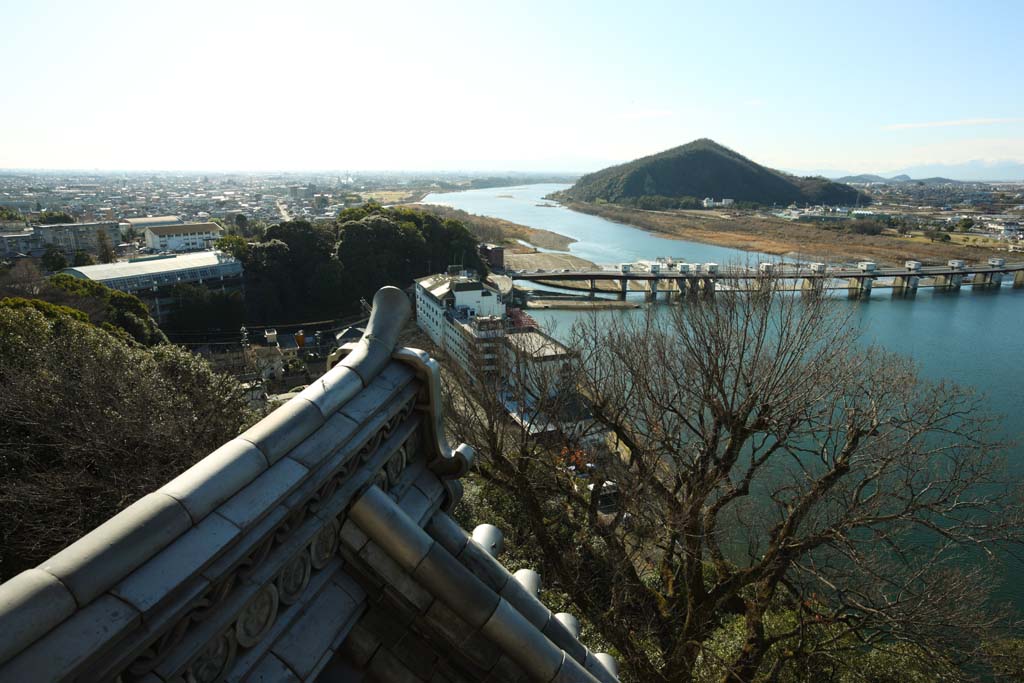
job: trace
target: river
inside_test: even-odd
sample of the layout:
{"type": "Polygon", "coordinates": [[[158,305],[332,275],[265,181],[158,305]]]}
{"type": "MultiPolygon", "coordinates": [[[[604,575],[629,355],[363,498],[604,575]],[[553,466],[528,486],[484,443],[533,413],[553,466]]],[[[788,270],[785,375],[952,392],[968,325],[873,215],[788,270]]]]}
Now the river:
{"type": "MultiPolygon", "coordinates": [[[[998,291],[974,292],[969,286],[954,294],[922,289],[914,299],[894,299],[886,288],[874,291],[869,300],[845,304],[855,307],[854,318],[861,327],[863,343],[874,343],[914,358],[925,378],[947,379],[983,392],[994,412],[1003,415],[1000,437],[1021,441],[1024,430],[1024,401],[1020,401],[1024,378],[1024,289],[1012,289],[1006,283],[998,291]]],[[[600,264],[619,263],[672,255],[688,262],[746,263],[756,259],[757,255],[735,249],[662,237],[596,216],[574,212],[562,206],[546,206],[543,197],[568,185],[544,184],[427,195],[422,202],[446,205],[476,214],[496,217],[532,227],[546,229],[576,239],[568,253],[600,264]]],[[[1024,574],[1024,564],[1009,561],[997,599],[1010,599],[1024,615],[1024,583],[1014,579],[1024,574]]],[[[537,309],[530,314],[555,334],[570,327],[579,312],[537,309]]],[[[1024,443],[1015,443],[1007,453],[1012,475],[1024,479],[1024,443]]],[[[630,315],[627,310],[613,314],[630,315]]]]}

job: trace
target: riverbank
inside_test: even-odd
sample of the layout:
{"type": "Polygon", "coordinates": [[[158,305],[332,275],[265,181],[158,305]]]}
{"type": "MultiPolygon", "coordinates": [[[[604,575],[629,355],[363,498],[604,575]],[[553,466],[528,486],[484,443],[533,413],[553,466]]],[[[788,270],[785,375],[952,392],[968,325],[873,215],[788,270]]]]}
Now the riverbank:
{"type": "Polygon", "coordinates": [[[715,213],[704,217],[693,211],[647,211],[607,204],[600,205],[580,202],[569,202],[564,205],[571,210],[639,228],[666,237],[782,256],[805,261],[844,262],[868,260],[895,265],[911,259],[930,264],[939,264],[955,258],[977,263],[1001,252],[991,248],[950,242],[932,242],[918,236],[880,235],[863,235],[825,228],[817,224],[802,223],[771,217],[715,213]]]}
{"type": "Polygon", "coordinates": [[[526,302],[526,308],[533,310],[595,310],[618,309],[630,309],[641,308],[640,304],[635,302],[601,299],[585,300],[581,299],[559,298],[549,299],[531,299],[526,302]]]}
{"type": "Polygon", "coordinates": [[[432,204],[407,203],[399,205],[400,208],[407,208],[432,214],[444,219],[454,219],[463,222],[474,236],[482,242],[501,244],[518,244],[520,240],[540,248],[566,252],[575,239],[550,231],[526,226],[502,219],[474,214],[447,206],[432,204]]]}

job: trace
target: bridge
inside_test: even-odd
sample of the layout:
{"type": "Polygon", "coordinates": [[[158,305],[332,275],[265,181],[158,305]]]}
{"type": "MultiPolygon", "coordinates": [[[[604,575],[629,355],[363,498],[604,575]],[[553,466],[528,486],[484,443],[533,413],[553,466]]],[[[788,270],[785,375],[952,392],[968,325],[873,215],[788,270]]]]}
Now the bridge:
{"type": "Polygon", "coordinates": [[[397,347],[399,332],[410,316],[410,302],[400,290],[388,286],[377,293],[365,334],[332,369],[263,420],[33,569],[22,572],[0,586],[0,683],[84,682],[115,683],[219,683],[223,681],[461,683],[471,681],[542,681],[548,683],[615,683],[616,663],[609,655],[590,651],[579,639],[579,622],[569,613],[553,614],[538,598],[541,576],[526,568],[511,574],[498,560],[503,546],[501,531],[486,523],[467,533],[451,517],[474,453],[465,443],[452,449],[444,435],[439,364],[423,351],[397,347]]]}
{"type": "Polygon", "coordinates": [[[587,291],[592,297],[599,292],[612,293],[624,300],[632,282],[636,283],[650,301],[656,300],[659,293],[664,293],[665,299],[671,301],[674,296],[687,293],[710,293],[721,290],[757,289],[766,278],[794,283],[791,289],[808,293],[818,293],[828,290],[847,290],[852,299],[869,295],[875,283],[883,279],[889,280],[894,295],[901,296],[913,295],[919,288],[927,287],[956,292],[965,284],[988,289],[1001,287],[1004,280],[1011,278],[1014,289],[1024,287],[1024,263],[1007,264],[1003,258],[991,258],[987,264],[971,266],[954,259],[945,265],[925,266],[915,261],[907,261],[903,267],[878,268],[875,263],[865,262],[857,267],[828,267],[820,263],[796,265],[761,263],[758,268],[736,267],[721,267],[717,264],[681,264],[675,263],[629,264],[625,266],[605,266],[598,269],[549,271],[520,271],[505,273],[514,281],[536,282],[543,285],[587,291]],[[601,287],[599,282],[615,285],[601,287]]]}

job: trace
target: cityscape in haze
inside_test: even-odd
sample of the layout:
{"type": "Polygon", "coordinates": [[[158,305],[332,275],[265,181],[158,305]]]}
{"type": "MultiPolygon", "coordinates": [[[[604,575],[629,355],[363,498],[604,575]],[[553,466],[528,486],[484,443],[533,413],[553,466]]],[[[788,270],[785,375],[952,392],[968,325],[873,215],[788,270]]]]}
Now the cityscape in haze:
{"type": "Polygon", "coordinates": [[[434,2],[15,0],[2,5],[0,124],[0,683],[225,683],[1022,683],[1024,676],[1024,81],[1019,71],[1024,4],[1011,0],[826,3],[611,1],[434,2]]]}

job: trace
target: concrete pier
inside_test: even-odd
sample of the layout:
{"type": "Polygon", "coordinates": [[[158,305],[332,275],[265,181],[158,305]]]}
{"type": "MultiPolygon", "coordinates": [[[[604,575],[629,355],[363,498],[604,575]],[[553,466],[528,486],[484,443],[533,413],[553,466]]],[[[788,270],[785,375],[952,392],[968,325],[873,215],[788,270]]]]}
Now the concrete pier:
{"type": "Polygon", "coordinates": [[[848,297],[852,299],[859,299],[868,298],[871,294],[874,278],[870,276],[857,276],[848,279],[848,297]]]}
{"type": "Polygon", "coordinates": [[[819,296],[824,292],[825,278],[821,277],[816,278],[805,278],[801,280],[800,288],[803,295],[808,296],[819,296]]]}
{"type": "MultiPolygon", "coordinates": [[[[1004,273],[1000,272],[990,272],[986,273],[976,273],[974,277],[972,287],[976,289],[995,288],[999,288],[1003,282],[1004,273]]],[[[1001,268],[1005,266],[1005,259],[1000,257],[992,257],[987,260],[987,265],[994,268],[1001,268]]]]}
{"type": "Polygon", "coordinates": [[[1000,288],[1004,274],[997,272],[992,273],[979,273],[975,274],[972,284],[972,289],[977,289],[1000,288]]]}
{"type": "Polygon", "coordinates": [[[919,285],[920,277],[916,275],[909,275],[905,276],[899,276],[894,279],[892,293],[894,297],[912,297],[916,295],[919,285]]]}
{"type": "Polygon", "coordinates": [[[1013,283],[1013,288],[1020,288],[1024,287],[1024,270],[1020,270],[1015,272],[1013,283]]]}
{"type": "MultiPolygon", "coordinates": [[[[964,274],[957,272],[950,273],[936,276],[935,281],[935,289],[942,291],[958,291],[963,283],[964,274]]],[[[965,266],[965,261],[958,259],[952,259],[948,261],[948,267],[954,271],[962,270],[965,266]]]]}
{"type": "Polygon", "coordinates": [[[812,274],[819,277],[805,277],[800,282],[801,293],[806,296],[815,296],[820,295],[824,292],[826,281],[825,275],[827,271],[827,267],[825,263],[810,263],[808,268],[812,274]]]}
{"type": "Polygon", "coordinates": [[[912,297],[916,295],[918,289],[920,278],[919,274],[923,265],[920,261],[912,260],[905,261],[904,267],[910,272],[906,275],[898,276],[894,279],[892,295],[895,297],[912,297]]]}
{"type": "Polygon", "coordinates": [[[659,279],[655,279],[647,281],[647,286],[648,288],[645,294],[645,299],[649,302],[653,302],[657,301],[657,296],[659,283],[659,279]]]}
{"type": "Polygon", "coordinates": [[[936,276],[934,286],[936,290],[943,291],[957,291],[961,288],[963,281],[963,275],[958,273],[953,273],[949,274],[936,276]]]}

